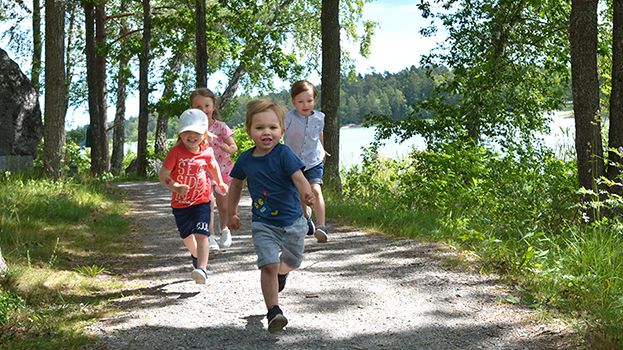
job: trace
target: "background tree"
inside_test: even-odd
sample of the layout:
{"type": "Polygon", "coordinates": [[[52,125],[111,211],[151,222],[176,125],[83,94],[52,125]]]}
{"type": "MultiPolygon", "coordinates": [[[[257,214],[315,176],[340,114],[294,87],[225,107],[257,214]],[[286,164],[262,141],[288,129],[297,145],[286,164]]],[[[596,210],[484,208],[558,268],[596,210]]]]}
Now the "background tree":
{"type": "Polygon", "coordinates": [[[195,11],[196,33],[195,37],[196,55],[196,62],[195,66],[196,70],[196,87],[207,87],[207,64],[208,58],[206,32],[206,0],[195,0],[195,11]]]}
{"type": "MultiPolygon", "coordinates": [[[[130,54],[126,42],[129,32],[127,17],[124,14],[119,21],[119,47],[116,92],[115,116],[112,128],[113,134],[113,147],[111,159],[111,173],[116,176],[121,175],[123,164],[125,137],[125,121],[126,107],[125,103],[127,98],[127,88],[129,77],[132,75],[129,68],[130,54]]],[[[128,9],[129,5],[127,0],[121,0],[119,9],[128,9]]]]}
{"type": "Polygon", "coordinates": [[[379,133],[385,136],[394,133],[405,138],[418,134],[423,135],[430,147],[449,142],[469,144],[494,143],[506,149],[513,147],[529,147],[536,134],[547,130],[549,117],[545,113],[563,108],[564,96],[559,89],[551,88],[563,84],[568,78],[567,28],[568,4],[564,2],[503,0],[494,2],[480,0],[476,1],[422,1],[419,6],[424,16],[433,20],[431,27],[423,29],[422,34],[433,35],[437,30],[436,23],[442,23],[449,36],[436,50],[423,57],[422,64],[430,69],[429,74],[435,83],[431,98],[416,105],[413,115],[403,122],[396,123],[386,116],[376,116],[370,120],[383,123],[379,133]],[[451,71],[451,75],[441,77],[439,67],[445,67],[451,71]],[[441,8],[441,12],[433,13],[433,8],[441,8]],[[432,118],[424,123],[423,118],[432,118]]]}
{"type": "Polygon", "coordinates": [[[150,58],[151,24],[151,7],[150,0],[143,0],[143,28],[142,49],[139,61],[139,116],[138,133],[137,156],[137,175],[142,176],[146,176],[147,168],[147,136],[149,116],[149,82],[148,78],[150,58]]]}
{"type": "Polygon", "coordinates": [[[64,60],[65,48],[64,38],[65,34],[65,1],[61,0],[45,1],[45,79],[46,83],[45,94],[44,143],[43,159],[44,163],[44,171],[47,176],[57,179],[62,175],[63,166],[65,135],[65,125],[66,97],[65,64],[64,60]]]}
{"type": "Polygon", "coordinates": [[[341,55],[340,36],[339,13],[339,0],[323,0],[322,4],[321,19],[322,41],[322,75],[321,79],[322,93],[322,109],[326,116],[324,131],[324,145],[327,151],[331,156],[326,159],[326,166],[327,184],[337,191],[341,191],[341,182],[339,172],[339,136],[340,120],[339,116],[340,98],[341,55]]]}
{"type": "Polygon", "coordinates": [[[98,176],[109,170],[109,165],[108,142],[106,128],[107,112],[106,65],[106,45],[105,40],[106,36],[105,21],[105,4],[101,2],[92,3],[90,0],[83,3],[85,15],[85,32],[87,76],[89,113],[90,117],[91,153],[91,175],[98,176]]]}
{"type": "MultiPolygon", "coordinates": [[[[615,180],[621,175],[621,164],[623,164],[622,152],[620,148],[623,147],[623,0],[612,0],[612,50],[611,91],[609,103],[609,127],[608,140],[609,152],[608,157],[609,161],[607,169],[607,175],[610,180],[615,180]]],[[[621,194],[622,190],[615,186],[612,190],[621,194]]]]}
{"type": "MultiPolygon", "coordinates": [[[[597,67],[598,21],[597,12],[599,0],[573,0],[569,22],[569,36],[572,78],[573,104],[576,137],[575,141],[578,171],[579,186],[589,189],[595,189],[596,180],[604,175],[603,150],[601,135],[601,118],[599,93],[600,91],[597,67]]],[[[586,195],[583,200],[591,200],[586,195]]]]}
{"type": "Polygon", "coordinates": [[[40,80],[42,47],[41,32],[41,13],[40,9],[41,5],[39,0],[33,0],[32,3],[33,7],[32,12],[32,27],[33,47],[32,60],[31,81],[37,92],[40,93],[40,80]]]}

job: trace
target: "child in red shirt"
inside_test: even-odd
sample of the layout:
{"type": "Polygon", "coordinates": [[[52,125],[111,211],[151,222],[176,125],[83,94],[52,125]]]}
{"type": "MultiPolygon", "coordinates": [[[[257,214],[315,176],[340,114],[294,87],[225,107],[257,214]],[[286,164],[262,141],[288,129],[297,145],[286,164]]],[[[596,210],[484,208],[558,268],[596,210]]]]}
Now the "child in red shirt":
{"type": "Polygon", "coordinates": [[[204,113],[196,109],[189,109],[182,113],[179,120],[178,140],[168,153],[159,174],[160,182],[172,191],[171,205],[180,236],[193,258],[193,264],[195,268],[192,272],[191,277],[197,284],[205,284],[207,279],[207,266],[209,254],[209,247],[208,238],[211,234],[209,227],[211,216],[210,202],[212,183],[212,178],[216,183],[215,190],[222,195],[227,193],[228,185],[224,183],[212,149],[209,145],[208,123],[204,113]]]}

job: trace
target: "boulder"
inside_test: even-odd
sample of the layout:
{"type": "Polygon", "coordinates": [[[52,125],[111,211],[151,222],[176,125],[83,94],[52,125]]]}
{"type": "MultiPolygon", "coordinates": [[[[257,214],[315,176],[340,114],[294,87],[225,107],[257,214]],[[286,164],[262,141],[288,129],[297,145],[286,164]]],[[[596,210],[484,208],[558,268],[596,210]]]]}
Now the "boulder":
{"type": "Polygon", "coordinates": [[[14,170],[32,167],[33,161],[37,155],[37,148],[43,134],[43,126],[40,107],[37,92],[29,79],[20,69],[16,62],[10,59],[6,51],[0,49],[0,170],[14,170]]]}

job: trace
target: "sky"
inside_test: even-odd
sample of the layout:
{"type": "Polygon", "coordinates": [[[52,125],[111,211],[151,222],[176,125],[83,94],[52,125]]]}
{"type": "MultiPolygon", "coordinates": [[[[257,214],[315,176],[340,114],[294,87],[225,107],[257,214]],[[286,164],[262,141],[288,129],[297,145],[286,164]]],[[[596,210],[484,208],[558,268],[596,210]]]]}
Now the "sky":
{"type": "MultiPolygon", "coordinates": [[[[417,2],[410,0],[378,0],[364,4],[363,19],[378,22],[371,44],[371,53],[368,58],[364,58],[359,55],[357,45],[353,43],[343,43],[343,50],[348,50],[354,59],[357,73],[363,74],[375,72],[385,73],[383,72],[395,73],[413,65],[418,66],[422,55],[428,53],[443,39],[441,35],[431,38],[424,38],[418,32],[427,22],[421,18],[420,12],[417,8],[417,2]]],[[[88,114],[85,110],[69,110],[66,118],[68,129],[87,124],[89,119],[88,114]]],[[[138,116],[138,96],[130,96],[127,102],[128,117],[138,116]]],[[[114,119],[114,106],[110,106],[109,111],[109,120],[114,119]]],[[[312,77],[308,79],[315,83],[319,83],[319,77],[312,77]]],[[[24,71],[29,70],[22,67],[24,71]]],[[[211,84],[209,80],[208,88],[211,84]]]]}

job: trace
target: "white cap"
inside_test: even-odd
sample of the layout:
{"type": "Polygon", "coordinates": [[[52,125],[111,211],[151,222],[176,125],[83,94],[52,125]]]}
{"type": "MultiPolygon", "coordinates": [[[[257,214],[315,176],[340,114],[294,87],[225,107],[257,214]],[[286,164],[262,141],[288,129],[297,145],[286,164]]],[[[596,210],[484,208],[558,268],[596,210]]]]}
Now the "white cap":
{"type": "Polygon", "coordinates": [[[196,109],[188,109],[181,114],[179,118],[179,124],[178,135],[186,131],[191,131],[203,134],[208,130],[208,122],[207,117],[203,111],[196,109]]]}

